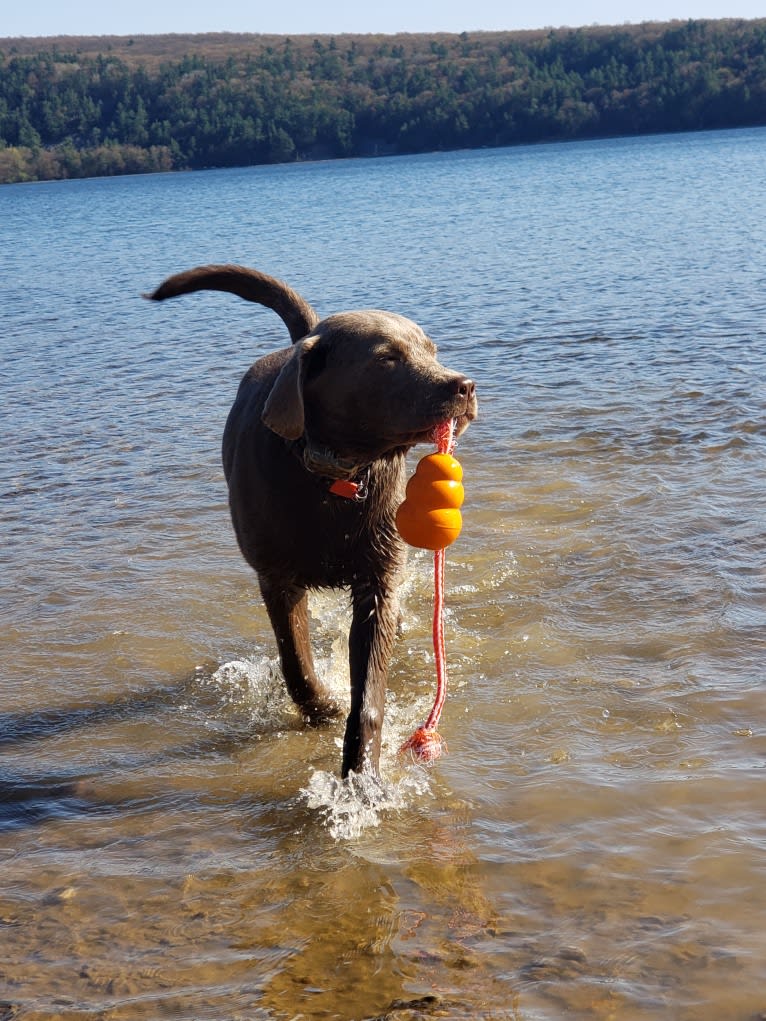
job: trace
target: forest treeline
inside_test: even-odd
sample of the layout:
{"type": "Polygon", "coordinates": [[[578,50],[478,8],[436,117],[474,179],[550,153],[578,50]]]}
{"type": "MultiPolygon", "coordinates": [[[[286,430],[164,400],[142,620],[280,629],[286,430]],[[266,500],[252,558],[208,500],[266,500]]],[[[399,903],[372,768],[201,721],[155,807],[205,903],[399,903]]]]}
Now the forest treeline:
{"type": "Polygon", "coordinates": [[[248,36],[150,37],[115,39],[0,40],[0,182],[257,164],[297,160],[496,146],[554,140],[766,124],[766,19],[653,23],[622,27],[426,35],[307,37],[248,36]]]}

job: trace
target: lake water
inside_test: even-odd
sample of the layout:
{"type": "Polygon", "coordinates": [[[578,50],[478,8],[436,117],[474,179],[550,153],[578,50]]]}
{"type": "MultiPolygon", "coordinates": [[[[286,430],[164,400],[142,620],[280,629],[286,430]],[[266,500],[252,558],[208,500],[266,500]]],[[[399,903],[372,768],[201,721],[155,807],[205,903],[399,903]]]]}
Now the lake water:
{"type": "MultiPolygon", "coordinates": [[[[766,129],[371,160],[2,187],[0,191],[1,386],[0,1017],[31,1019],[418,1019],[749,1021],[766,1015],[766,570],[766,129]],[[413,556],[404,592],[405,625],[392,665],[379,802],[337,780],[342,726],[304,730],[282,690],[266,615],[230,528],[218,448],[239,376],[256,356],[288,343],[284,325],[267,310],[212,292],[154,306],[139,297],[170,273],[209,261],[244,262],[286,279],[323,313],[378,306],[414,317],[439,344],[442,360],[477,380],[481,416],[459,443],[467,494],[462,537],[447,551],[446,636],[450,690],[441,728],[450,752],[429,770],[398,760],[396,747],[426,715],[433,696],[430,558],[413,556]]],[[[345,698],[346,598],[324,592],[313,603],[314,628],[323,676],[345,698]]]]}

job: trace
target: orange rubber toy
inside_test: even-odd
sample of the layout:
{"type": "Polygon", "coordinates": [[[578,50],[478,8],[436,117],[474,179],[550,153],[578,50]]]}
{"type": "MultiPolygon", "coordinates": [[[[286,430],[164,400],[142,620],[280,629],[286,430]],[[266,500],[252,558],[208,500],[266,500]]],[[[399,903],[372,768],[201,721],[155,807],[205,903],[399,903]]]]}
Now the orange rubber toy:
{"type": "Polygon", "coordinates": [[[462,483],[462,466],[450,453],[432,453],[421,459],[407,485],[405,499],[397,511],[396,526],[403,539],[412,546],[436,551],[448,547],[458,536],[462,527],[461,507],[464,499],[464,489],[462,483]]]}

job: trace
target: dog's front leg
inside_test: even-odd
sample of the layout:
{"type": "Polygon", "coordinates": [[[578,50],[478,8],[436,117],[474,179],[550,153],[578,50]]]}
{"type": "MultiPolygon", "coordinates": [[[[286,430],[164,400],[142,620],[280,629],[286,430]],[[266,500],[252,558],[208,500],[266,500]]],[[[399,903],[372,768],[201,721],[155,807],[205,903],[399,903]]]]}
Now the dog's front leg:
{"type": "Polygon", "coordinates": [[[277,641],[281,667],[289,694],[309,722],[319,723],[337,716],[340,710],[326,687],[316,676],[310,644],[308,616],[308,602],[305,589],[296,586],[287,588],[272,584],[262,575],[259,579],[262,594],[277,641]]]}
{"type": "Polygon", "coordinates": [[[351,707],[347,722],[344,741],[342,774],[369,772],[378,774],[387,674],[397,626],[397,602],[395,593],[377,582],[357,583],[353,588],[353,616],[349,639],[349,654],[351,689],[351,707]]]}

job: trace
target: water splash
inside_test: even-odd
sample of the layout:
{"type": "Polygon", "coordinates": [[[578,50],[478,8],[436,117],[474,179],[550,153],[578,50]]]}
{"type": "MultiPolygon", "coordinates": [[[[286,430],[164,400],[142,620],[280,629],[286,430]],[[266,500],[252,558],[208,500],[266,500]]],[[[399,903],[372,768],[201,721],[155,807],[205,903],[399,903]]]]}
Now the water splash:
{"type": "MultiPolygon", "coordinates": [[[[257,652],[251,655],[231,660],[220,665],[212,674],[200,677],[200,683],[214,690],[229,719],[239,716],[245,724],[255,730],[272,731],[302,725],[301,716],[288,694],[277,657],[257,652]]],[[[332,622],[316,629],[316,644],[315,665],[319,675],[340,704],[347,698],[348,685],[347,672],[348,651],[345,634],[332,631],[332,622]]]]}
{"type": "Polygon", "coordinates": [[[409,808],[415,800],[431,792],[430,776],[427,769],[421,766],[414,766],[394,781],[382,779],[372,774],[351,775],[344,779],[325,771],[317,770],[313,772],[307,786],[299,792],[307,807],[316,812],[331,836],[337,841],[353,841],[369,830],[378,827],[386,817],[409,808]]]}
{"type": "Polygon", "coordinates": [[[297,714],[295,708],[286,691],[277,660],[264,655],[239,659],[224,663],[213,673],[204,679],[204,683],[213,689],[223,705],[228,716],[241,716],[246,724],[256,730],[269,730],[288,725],[297,714]]]}

